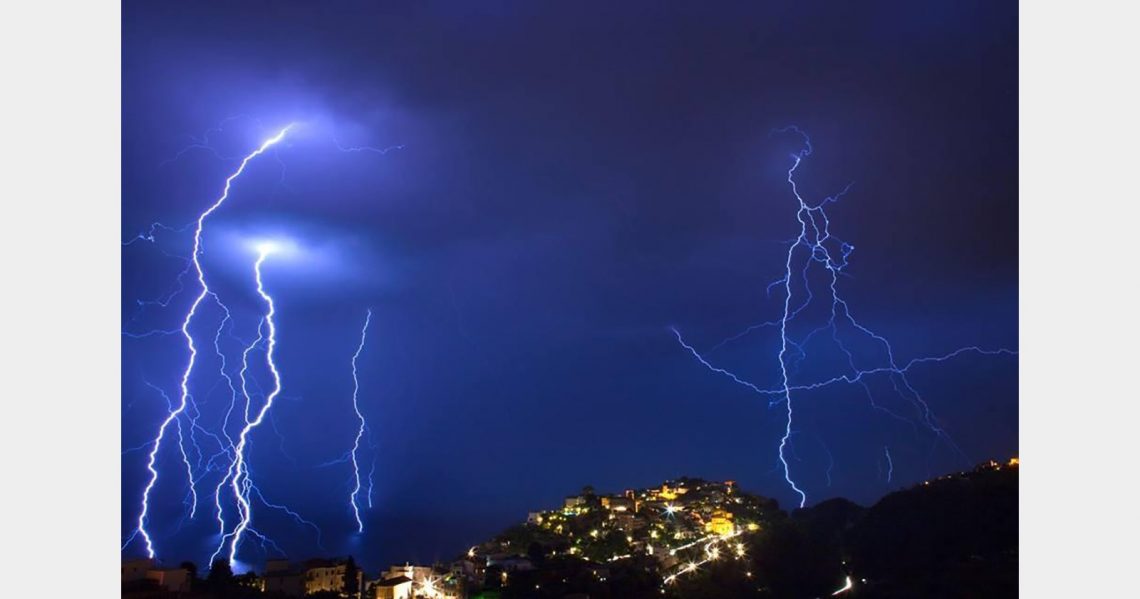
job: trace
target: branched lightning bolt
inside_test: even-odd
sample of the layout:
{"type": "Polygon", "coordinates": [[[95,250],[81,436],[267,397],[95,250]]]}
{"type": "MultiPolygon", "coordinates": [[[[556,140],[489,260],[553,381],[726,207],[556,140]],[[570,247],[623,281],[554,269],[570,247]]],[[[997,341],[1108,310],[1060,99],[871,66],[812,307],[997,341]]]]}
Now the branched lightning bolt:
{"type": "Polygon", "coordinates": [[[257,293],[266,304],[267,310],[264,319],[266,331],[266,364],[274,381],[273,387],[265,397],[263,404],[253,419],[249,419],[249,406],[247,402],[245,424],[240,433],[234,451],[234,460],[231,470],[230,485],[238,508],[239,520],[234,529],[222,537],[219,552],[228,539],[230,543],[229,560],[231,565],[236,564],[236,555],[244,532],[250,529],[252,511],[250,492],[254,488],[245,454],[251,432],[264,421],[266,415],[282,387],[280,375],[274,359],[274,352],[276,345],[275,305],[272,297],[265,291],[261,268],[272,249],[262,247],[254,266],[257,293]]]}
{"type": "MultiPolygon", "coordinates": [[[[352,399],[354,411],[359,421],[359,428],[355,438],[351,456],[354,472],[354,488],[349,499],[357,525],[357,532],[362,534],[364,526],[360,516],[360,511],[357,501],[357,497],[361,490],[361,483],[360,468],[357,455],[361,439],[365,434],[367,427],[365,419],[360,410],[358,400],[359,383],[357,369],[357,361],[365,347],[366,337],[372,314],[369,308],[361,331],[360,342],[352,358],[353,394],[352,399]]],[[[371,508],[371,483],[369,489],[369,505],[371,508]]]]}
{"type": "MultiPolygon", "coordinates": [[[[792,162],[786,179],[798,204],[796,219],[800,226],[797,238],[789,240],[783,276],[768,286],[768,293],[781,286],[785,294],[781,318],[753,325],[713,346],[714,350],[758,330],[769,328],[779,328],[781,345],[777,356],[780,372],[778,388],[764,388],[710,362],[684,339],[676,326],[671,329],[680,345],[705,367],[767,398],[770,405],[784,404],[786,421],[778,452],[786,482],[799,497],[800,508],[806,504],[807,495],[793,479],[787,458],[794,429],[792,392],[815,390],[835,384],[861,384],[873,408],[912,425],[914,422],[876,403],[866,379],[873,375],[884,374],[900,396],[912,403],[917,413],[917,421],[957,451],[963,453],[938,423],[930,407],[909,381],[906,373],[918,364],[941,363],[966,353],[990,356],[1017,355],[1017,351],[1006,349],[986,349],[976,346],[963,347],[940,356],[916,358],[900,365],[888,340],[855,319],[847,302],[840,295],[837,284],[855,247],[832,235],[826,205],[839,201],[850,189],[850,184],[839,193],[812,204],[802,197],[796,184],[795,171],[812,152],[811,139],[799,128],[792,126],[775,131],[781,133],[794,133],[803,137],[804,147],[791,155],[792,162]],[[829,331],[833,342],[846,356],[850,372],[815,382],[793,383],[792,378],[799,363],[808,357],[805,348],[815,336],[829,331]],[[815,298],[809,280],[809,271],[813,265],[820,265],[829,277],[830,319],[797,341],[789,337],[789,325],[815,298]],[[878,343],[882,350],[885,364],[867,367],[858,365],[854,355],[840,337],[841,324],[878,343]],[[793,302],[796,291],[793,285],[802,286],[804,299],[793,302]],[[802,268],[797,269],[797,260],[802,260],[802,268]]],[[[890,463],[889,450],[883,448],[890,463]]],[[[894,470],[891,463],[888,481],[894,470]]]]}
{"type": "MultiPolygon", "coordinates": [[[[121,244],[124,248],[143,242],[158,246],[160,234],[193,233],[193,252],[187,257],[158,248],[163,254],[183,261],[185,265],[171,287],[155,300],[140,300],[132,322],[149,306],[169,307],[175,298],[191,288],[189,274],[195,274],[199,289],[178,326],[139,332],[123,331],[122,336],[133,339],[182,334],[189,354],[182,373],[177,403],[167,398],[167,412],[153,440],[123,453],[149,449],[146,461],[148,475],[136,526],[123,544],[124,549],[139,536],[145,541],[148,556],[155,557],[155,547],[147,526],[151,508],[151,494],[159,480],[158,458],[169,428],[174,425],[178,448],[189,489],[186,498],[190,519],[198,513],[198,484],[213,472],[220,479],[214,489],[214,506],[220,542],[210,561],[228,548],[230,564],[234,564],[245,533],[249,533],[266,549],[281,550],[271,539],[253,525],[253,503],[281,512],[316,531],[319,546],[321,529],[286,506],[269,502],[254,483],[249,454],[252,433],[268,416],[272,423],[271,407],[281,390],[281,378],[274,359],[276,332],[274,300],[263,285],[261,268],[273,248],[263,245],[253,267],[258,295],[267,307],[252,343],[235,336],[233,315],[215,291],[210,289],[202,262],[205,221],[227,201],[235,182],[245,171],[249,163],[283,140],[294,125],[290,124],[240,160],[240,166],[226,178],[221,195],[193,221],[178,228],[156,222],[121,244]],[[191,379],[198,365],[199,341],[190,331],[206,298],[217,305],[224,315],[214,332],[214,352],[219,360],[220,379],[210,388],[191,393],[191,379]],[[198,423],[201,413],[194,396],[207,397],[222,383],[229,389],[230,403],[224,410],[219,431],[212,432],[198,423]],[[275,383],[267,394],[249,373],[251,354],[264,349],[266,363],[275,383]],[[229,337],[243,346],[240,371],[227,358],[222,339],[229,337]],[[227,496],[232,494],[236,510],[236,521],[229,500],[222,496],[224,489],[227,496]],[[240,435],[230,428],[240,418],[240,435]],[[237,409],[239,398],[245,402],[241,409],[237,409]]],[[[372,507],[373,477],[377,462],[371,464],[365,491],[358,456],[364,433],[371,434],[358,402],[357,360],[363,351],[371,315],[370,309],[361,332],[360,344],[352,360],[354,385],[353,407],[360,424],[351,452],[343,460],[353,462],[355,483],[351,498],[358,531],[364,530],[359,510],[360,494],[366,491],[368,507],[372,507]]],[[[225,121],[163,164],[176,160],[192,149],[205,149],[220,159],[230,160],[212,147],[210,136],[223,128],[225,121]]],[[[345,153],[369,152],[382,155],[404,148],[403,144],[388,147],[346,146],[333,139],[336,149],[345,153]]]]}
{"type": "MultiPolygon", "coordinates": [[[[806,495],[796,484],[790,475],[790,467],[784,454],[792,431],[793,410],[789,387],[789,376],[785,357],[788,347],[787,323],[791,317],[792,283],[792,263],[796,248],[803,242],[807,242],[807,220],[805,220],[805,210],[808,210],[807,205],[798,193],[793,175],[803,158],[811,153],[811,142],[805,137],[806,145],[800,153],[794,155],[794,164],[788,172],[788,180],[800,205],[796,215],[801,227],[800,234],[787,253],[786,270],[783,280],[785,288],[785,297],[783,317],[780,324],[781,348],[778,356],[787,417],[784,436],[780,439],[779,456],[783,465],[785,479],[791,487],[800,497],[800,508],[806,504],[806,495]]],[[[830,258],[824,249],[824,255],[830,263],[830,258]]]]}
{"type": "MultiPolygon", "coordinates": [[[[204,270],[200,261],[202,232],[207,217],[220,208],[229,196],[233,182],[243,173],[249,162],[282,140],[292,125],[289,125],[244,158],[236,171],[226,179],[221,196],[197,218],[191,260],[201,289],[182,321],[181,331],[186,340],[189,356],[180,384],[181,391],[178,405],[171,410],[161,424],[155,438],[153,448],[149,454],[146,467],[150,476],[143,493],[142,504],[137,523],[137,530],[146,543],[148,556],[154,558],[155,552],[152,539],[146,529],[146,524],[150,494],[158,480],[158,471],[155,467],[158,453],[168,427],[186,410],[190,397],[189,381],[195,365],[197,350],[190,327],[198,308],[207,296],[213,296],[206,282],[204,270]]],[[[196,509],[196,494],[194,481],[191,474],[190,481],[191,489],[195,499],[192,514],[196,509]]]]}

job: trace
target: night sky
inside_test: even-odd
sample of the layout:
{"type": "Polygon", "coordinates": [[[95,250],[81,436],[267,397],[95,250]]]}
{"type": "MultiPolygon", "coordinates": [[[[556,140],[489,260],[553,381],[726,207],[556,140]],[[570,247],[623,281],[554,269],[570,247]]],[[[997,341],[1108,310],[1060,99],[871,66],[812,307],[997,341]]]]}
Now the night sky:
{"type": "MultiPolygon", "coordinates": [[[[350,553],[372,571],[391,562],[444,560],[588,484],[610,492],[684,475],[740,481],[742,488],[795,505],[776,456],[785,421],[783,408],[706,369],[678,345],[668,327],[677,326],[711,361],[767,388],[778,384],[778,333],[764,330],[710,352],[724,338],[781,313],[783,298],[764,290],[783,274],[786,242],[799,232],[786,178],[799,138],[769,132],[792,123],[810,133],[815,151],[796,172],[801,194],[817,200],[855,184],[830,211],[833,232],[856,247],[840,287],[860,321],[892,340],[900,362],[971,346],[1017,349],[1017,5],[1011,2],[719,3],[715,7],[651,2],[476,3],[128,2],[123,5],[122,239],[129,241],[156,221],[182,228],[214,201],[242,157],[291,121],[300,125],[284,142],[249,165],[224,207],[206,223],[203,260],[234,316],[222,344],[231,351],[254,338],[260,306],[253,291],[250,238],[288,238],[297,250],[265,263],[265,284],[276,300],[282,395],[250,443],[254,478],[268,500],[288,505],[324,529],[322,550],[311,531],[277,512],[256,507],[255,524],[293,558],[350,553]],[[343,458],[356,433],[350,364],[368,308],[374,315],[359,365],[360,403],[372,432],[364,469],[375,463],[373,509],[364,511],[366,534],[357,536],[348,502],[353,472],[343,458]]],[[[1017,358],[967,355],[942,364],[915,367],[910,377],[966,457],[928,433],[872,410],[861,387],[847,385],[793,395],[796,417],[789,463],[811,504],[838,495],[866,504],[895,489],[978,461],[1017,454],[1017,358]],[[886,481],[885,446],[893,456],[893,479],[886,481]]],[[[146,447],[174,398],[188,351],[181,336],[159,334],[122,343],[122,530],[131,536],[146,479],[146,447]]],[[[191,231],[158,230],[154,241],[129,244],[122,251],[122,328],[129,333],[177,329],[198,288],[191,275],[165,305],[144,303],[174,292],[192,245],[191,231]]],[[[205,474],[197,517],[188,519],[186,474],[175,443],[165,443],[149,526],[161,559],[205,561],[218,542],[211,495],[218,475],[205,474]]],[[[209,303],[193,326],[206,348],[190,385],[206,430],[230,402],[211,344],[222,314],[209,303]]],[[[796,374],[804,381],[842,374],[845,361],[822,346],[796,374]]],[[[883,402],[905,409],[884,378],[871,385],[883,402]]],[[[267,555],[250,539],[239,556],[256,566],[267,555]]],[[[136,540],[123,555],[143,552],[136,540]]]]}

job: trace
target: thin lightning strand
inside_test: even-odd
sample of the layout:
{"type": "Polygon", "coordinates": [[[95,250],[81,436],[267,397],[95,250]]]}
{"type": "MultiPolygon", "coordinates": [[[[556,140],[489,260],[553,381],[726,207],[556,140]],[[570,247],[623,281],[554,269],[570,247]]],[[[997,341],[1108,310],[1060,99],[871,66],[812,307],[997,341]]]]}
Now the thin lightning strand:
{"type": "MultiPolygon", "coordinates": [[[[357,456],[361,439],[364,435],[367,427],[365,419],[359,408],[358,398],[359,384],[357,368],[357,361],[365,347],[366,337],[372,314],[369,308],[361,331],[360,342],[352,358],[353,396],[352,394],[353,409],[359,421],[359,428],[355,438],[351,456],[354,472],[354,489],[349,498],[357,525],[357,532],[362,534],[364,527],[360,515],[360,511],[357,501],[357,497],[361,490],[361,483],[360,468],[357,456]]],[[[369,493],[369,504],[371,507],[371,487],[369,493]]]]}
{"type": "Polygon", "coordinates": [[[301,516],[296,512],[284,505],[272,503],[268,501],[257,486],[250,487],[264,506],[269,508],[281,511],[289,516],[299,524],[309,527],[315,532],[318,547],[323,551],[325,550],[322,539],[323,535],[322,531],[317,525],[301,516]]]}
{"type": "MultiPolygon", "coordinates": [[[[974,353],[985,356],[1018,356],[1018,351],[1003,349],[989,350],[970,345],[939,356],[916,358],[900,367],[879,367],[856,371],[852,374],[841,375],[811,383],[791,385],[787,388],[792,391],[805,391],[816,390],[836,384],[853,384],[862,382],[869,376],[877,374],[907,374],[917,365],[944,362],[967,353],[974,353]]],[[[762,388],[729,371],[712,364],[690,344],[686,342],[676,328],[671,328],[681,345],[703,365],[714,372],[721,374],[765,397],[779,396],[785,393],[783,388],[762,388]]],[[[776,399],[773,404],[779,403],[780,399],[776,399]]],[[[789,340],[789,344],[795,344],[789,340]]]]}
{"type": "Polygon", "coordinates": [[[176,429],[178,438],[178,444],[182,460],[185,466],[187,473],[187,478],[190,482],[189,487],[189,495],[191,499],[190,516],[192,519],[196,513],[198,500],[194,482],[193,468],[185,448],[185,444],[182,423],[182,419],[180,418],[175,420],[176,429]]]}
{"type": "Polygon", "coordinates": [[[367,494],[367,500],[369,509],[373,508],[373,491],[374,485],[373,483],[375,474],[376,464],[376,460],[374,457],[373,459],[368,479],[369,482],[367,494]]]}
{"type": "Polygon", "coordinates": [[[739,377],[735,374],[727,370],[715,366],[710,363],[692,346],[686,343],[679,330],[675,327],[670,327],[680,344],[694,356],[699,362],[710,370],[728,377],[736,383],[746,387],[760,394],[769,396],[779,394],[780,390],[773,390],[763,389],[752,383],[739,377]]]}
{"type": "MultiPolygon", "coordinates": [[[[148,557],[155,558],[155,552],[152,538],[145,528],[149,506],[149,497],[158,479],[158,471],[155,466],[159,450],[167,429],[171,423],[181,415],[186,408],[190,396],[189,381],[196,361],[197,351],[194,340],[189,328],[200,304],[211,293],[205,279],[205,274],[200,261],[201,238],[206,218],[219,208],[229,196],[232,184],[244,171],[249,162],[282,140],[292,125],[289,125],[244,158],[236,171],[225,180],[223,193],[211,206],[198,217],[194,235],[192,261],[201,290],[189,309],[182,323],[181,330],[186,340],[189,356],[180,384],[181,392],[178,406],[170,412],[161,424],[155,438],[153,447],[149,455],[146,467],[151,476],[143,492],[142,504],[137,523],[138,531],[145,541],[148,557]]],[[[194,482],[191,476],[190,484],[193,489],[194,482]]]]}
{"type": "Polygon", "coordinates": [[[220,428],[222,435],[226,437],[231,449],[233,445],[233,440],[229,436],[227,430],[230,415],[237,400],[238,392],[233,380],[227,370],[227,361],[225,355],[221,347],[221,338],[226,325],[230,323],[232,331],[232,316],[229,310],[219,302],[219,305],[222,305],[225,315],[216,332],[214,343],[215,352],[220,361],[219,372],[221,376],[225,381],[230,391],[231,402],[220,428]]]}
{"type": "Polygon", "coordinates": [[[369,152],[384,155],[393,150],[402,150],[406,146],[402,144],[394,145],[382,148],[369,146],[344,146],[335,138],[333,138],[334,146],[340,151],[345,153],[364,152],[369,152]]]}
{"type": "Polygon", "coordinates": [[[828,458],[828,465],[826,471],[827,487],[830,488],[832,484],[832,471],[834,467],[834,457],[826,443],[820,437],[819,440],[822,447],[828,458]]]}
{"type": "Polygon", "coordinates": [[[222,133],[228,123],[242,119],[251,119],[255,124],[260,125],[260,121],[246,115],[239,114],[228,117],[224,119],[215,126],[205,131],[200,137],[188,136],[193,143],[183,148],[172,157],[163,161],[158,164],[159,167],[175,162],[185,154],[192,150],[198,149],[207,151],[219,160],[232,160],[236,158],[224,156],[212,145],[210,137],[215,133],[222,133]]]}
{"type": "MultiPolygon", "coordinates": [[[[210,559],[211,564],[223,548],[227,537],[225,517],[222,504],[222,490],[235,474],[237,461],[236,452],[225,474],[215,488],[215,498],[216,520],[219,526],[219,538],[223,539],[210,559]]],[[[241,393],[245,401],[243,409],[243,422],[248,422],[250,405],[252,400],[249,390],[247,373],[249,366],[249,354],[262,342],[265,320],[263,317],[257,328],[257,337],[242,352],[242,366],[239,372],[239,377],[241,393]]],[[[233,410],[232,402],[223,422],[223,429],[228,422],[233,410]]]]}
{"type": "Polygon", "coordinates": [[[888,466],[887,475],[887,483],[889,484],[892,479],[894,466],[893,465],[893,460],[888,447],[884,446],[884,451],[886,462],[888,466]]]}

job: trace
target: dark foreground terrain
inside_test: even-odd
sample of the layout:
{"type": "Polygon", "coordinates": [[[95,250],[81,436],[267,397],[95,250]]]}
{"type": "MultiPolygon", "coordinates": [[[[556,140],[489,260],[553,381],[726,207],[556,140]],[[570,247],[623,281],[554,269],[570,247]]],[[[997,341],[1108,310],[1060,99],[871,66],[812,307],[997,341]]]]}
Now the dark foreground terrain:
{"type": "MultiPolygon", "coordinates": [[[[1000,598],[1017,596],[1018,546],[1018,461],[988,462],[969,471],[951,474],[890,494],[868,509],[838,497],[788,514],[775,501],[738,490],[733,483],[684,478],[655,487],[605,495],[587,487],[556,509],[531,513],[527,521],[472,549],[452,562],[408,570],[403,589],[416,597],[508,599],[814,598],[819,597],[900,598],[1000,598]]],[[[296,596],[267,590],[268,576],[230,574],[224,564],[216,564],[204,578],[193,577],[181,593],[164,592],[146,584],[123,584],[124,598],[262,598],[296,596]]],[[[321,591],[308,597],[388,597],[401,577],[394,571],[347,576],[340,591],[321,591]]],[[[335,563],[350,564],[348,572],[358,572],[350,558],[335,563]]]]}
{"type": "Polygon", "coordinates": [[[990,462],[969,471],[941,477],[889,495],[867,509],[839,497],[792,513],[768,510],[760,516],[760,531],[740,534],[729,543],[740,543],[742,551],[719,551],[718,559],[706,560],[707,554],[674,565],[645,556],[606,562],[605,581],[580,577],[577,585],[558,584],[563,578],[543,574],[544,567],[512,578],[510,585],[482,595],[486,597],[550,598],[571,596],[597,598],[803,598],[835,596],[869,598],[996,598],[1017,596],[1018,534],[1018,469],[1016,460],[1002,464],[990,462]],[[700,563],[699,567],[685,571],[691,563],[700,563]]]}

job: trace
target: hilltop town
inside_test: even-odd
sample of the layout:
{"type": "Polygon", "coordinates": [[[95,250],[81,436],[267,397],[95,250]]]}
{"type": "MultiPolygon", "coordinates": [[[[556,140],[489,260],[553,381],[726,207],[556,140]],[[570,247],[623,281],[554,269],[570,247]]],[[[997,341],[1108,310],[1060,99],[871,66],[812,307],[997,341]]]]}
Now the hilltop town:
{"type": "MultiPolygon", "coordinates": [[[[371,577],[350,559],[270,560],[261,574],[232,575],[224,561],[213,565],[206,577],[198,579],[193,563],[163,569],[150,560],[123,561],[123,597],[141,598],[178,596],[213,597],[316,597],[360,599],[508,599],[512,598],[765,597],[840,595],[860,586],[860,596],[905,596],[947,561],[985,571],[988,588],[996,588],[992,573],[1016,564],[1016,499],[1018,460],[988,461],[971,470],[938,477],[889,495],[870,509],[836,498],[788,515],[776,501],[741,491],[734,482],[681,478],[650,488],[600,494],[590,487],[565,498],[560,506],[528,513],[526,520],[447,562],[429,565],[395,565],[371,577]],[[904,519],[914,547],[892,536],[904,519]],[[966,552],[965,556],[945,555],[947,546],[966,552]]],[[[960,577],[959,585],[970,585],[970,576],[960,577]]]]}

